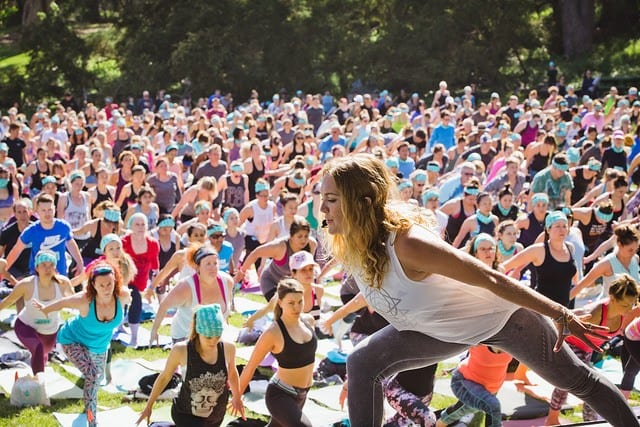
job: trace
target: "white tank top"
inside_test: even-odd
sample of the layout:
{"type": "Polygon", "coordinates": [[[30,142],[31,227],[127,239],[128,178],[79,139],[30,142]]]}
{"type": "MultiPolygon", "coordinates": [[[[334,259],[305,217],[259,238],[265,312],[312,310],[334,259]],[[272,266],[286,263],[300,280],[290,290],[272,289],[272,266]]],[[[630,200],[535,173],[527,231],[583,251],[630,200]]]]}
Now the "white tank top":
{"type": "Polygon", "coordinates": [[[44,301],[39,298],[38,284],[39,280],[37,276],[34,276],[33,292],[30,300],[26,301],[23,310],[18,314],[18,318],[25,324],[33,328],[39,333],[43,335],[50,335],[56,333],[60,324],[60,317],[58,311],[52,312],[47,316],[33,306],[32,302],[37,301],[44,305],[46,305],[62,298],[62,293],[57,282],[52,282],[55,290],[55,297],[51,300],[44,301]]]}
{"type": "Polygon", "coordinates": [[[618,247],[614,251],[603,258],[609,262],[613,273],[611,276],[603,276],[603,283],[604,285],[601,293],[600,298],[604,298],[609,296],[609,289],[611,285],[616,279],[619,276],[623,274],[627,274],[633,278],[638,283],[640,283],[640,267],[638,261],[638,256],[634,255],[632,258],[628,269],[621,263],[617,257],[618,247]]]}
{"type": "MultiPolygon", "coordinates": [[[[64,211],[64,219],[70,224],[72,229],[76,229],[82,226],[90,219],[89,214],[89,204],[85,192],[81,193],[82,203],[79,205],[74,204],[69,192],[67,192],[66,197],[67,205],[64,211]]],[[[78,240],[87,240],[90,236],[90,232],[82,235],[74,235],[74,238],[78,240]]]]}
{"type": "Polygon", "coordinates": [[[520,308],[515,304],[503,299],[486,289],[470,285],[439,275],[433,274],[420,281],[409,280],[403,270],[394,249],[395,233],[391,233],[387,245],[387,253],[389,257],[388,269],[380,289],[376,289],[367,285],[361,275],[353,274],[358,286],[369,305],[397,329],[417,331],[442,341],[474,345],[498,333],[506,323],[513,312],[520,308]]]}
{"type": "Polygon", "coordinates": [[[280,216],[277,220],[278,233],[277,238],[286,237],[290,237],[290,228],[285,227],[285,220],[283,216],[280,216]]]}
{"type": "Polygon", "coordinates": [[[247,235],[256,237],[261,244],[266,242],[268,238],[270,227],[274,219],[275,202],[269,201],[265,209],[260,208],[257,200],[252,200],[249,204],[253,211],[253,221],[245,221],[245,230],[247,235]]]}

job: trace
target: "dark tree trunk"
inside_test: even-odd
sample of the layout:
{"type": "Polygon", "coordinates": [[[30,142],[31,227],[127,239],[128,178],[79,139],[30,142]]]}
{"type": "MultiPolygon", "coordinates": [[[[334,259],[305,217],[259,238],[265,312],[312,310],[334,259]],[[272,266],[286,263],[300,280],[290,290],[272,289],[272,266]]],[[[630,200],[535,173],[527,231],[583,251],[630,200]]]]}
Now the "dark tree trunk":
{"type": "Polygon", "coordinates": [[[24,5],[22,16],[22,26],[25,27],[30,25],[34,23],[38,18],[38,13],[48,11],[50,5],[52,0],[25,0],[24,5]]]}
{"type": "Polygon", "coordinates": [[[562,22],[562,36],[564,53],[567,57],[572,58],[591,51],[593,44],[595,11],[594,0],[560,0],[559,4],[562,22]]]}

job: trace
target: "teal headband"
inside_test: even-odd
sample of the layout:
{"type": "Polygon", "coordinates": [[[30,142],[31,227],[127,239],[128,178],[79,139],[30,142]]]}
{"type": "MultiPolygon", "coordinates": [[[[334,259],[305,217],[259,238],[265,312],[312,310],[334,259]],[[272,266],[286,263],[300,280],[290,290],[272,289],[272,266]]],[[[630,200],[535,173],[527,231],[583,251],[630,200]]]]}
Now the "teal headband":
{"type": "Polygon", "coordinates": [[[204,204],[200,204],[195,210],[196,215],[197,215],[204,210],[211,212],[211,205],[207,203],[202,203],[204,204]]]}
{"type": "Polygon", "coordinates": [[[224,220],[225,224],[228,224],[229,218],[231,215],[235,213],[235,214],[239,215],[239,213],[237,209],[233,208],[226,209],[223,215],[223,222],[224,220]]]}
{"type": "Polygon", "coordinates": [[[495,248],[497,244],[495,240],[493,237],[486,233],[480,233],[475,239],[473,245],[473,253],[477,252],[477,249],[480,243],[485,242],[490,242],[495,248]]]}
{"type": "Polygon", "coordinates": [[[224,227],[218,224],[214,224],[214,225],[209,228],[208,227],[207,233],[208,237],[210,237],[214,234],[216,233],[220,233],[224,234],[226,232],[225,231],[224,227]]]}
{"type": "Polygon", "coordinates": [[[550,203],[549,202],[549,200],[548,196],[544,193],[538,193],[534,194],[531,200],[532,201],[532,205],[536,205],[538,203],[542,202],[546,204],[550,203]]]}
{"type": "Polygon", "coordinates": [[[306,179],[304,178],[299,178],[293,177],[292,179],[295,184],[299,186],[304,186],[306,183],[306,179]]]}
{"type": "Polygon", "coordinates": [[[55,252],[48,250],[42,250],[37,253],[37,254],[35,258],[34,265],[36,267],[40,264],[44,262],[49,262],[55,265],[58,261],[58,256],[55,252]]]}
{"type": "Polygon", "coordinates": [[[440,172],[440,167],[437,163],[433,163],[429,162],[427,165],[427,171],[432,172],[440,172]]]}
{"type": "Polygon", "coordinates": [[[121,247],[122,247],[122,242],[119,236],[113,233],[112,233],[105,235],[101,240],[100,245],[100,249],[103,254],[107,245],[112,242],[118,242],[121,247]]]}
{"type": "Polygon", "coordinates": [[[567,158],[570,164],[571,163],[578,163],[580,159],[580,152],[577,148],[573,147],[570,147],[567,151],[567,158]]]}
{"type": "MultiPolygon", "coordinates": [[[[426,182],[427,177],[426,173],[422,172],[423,171],[419,171],[415,173],[415,174],[412,178],[413,181],[415,182],[422,183],[426,182]]],[[[427,170],[429,170],[429,166],[427,166],[427,170]]],[[[439,172],[439,167],[438,170],[439,172]]]]}
{"type": "Polygon", "coordinates": [[[569,165],[566,164],[562,164],[558,163],[555,159],[553,160],[552,161],[552,166],[559,170],[563,171],[567,171],[569,169],[569,165]]]}
{"type": "Polygon", "coordinates": [[[195,328],[197,333],[206,337],[219,337],[222,335],[224,327],[224,318],[222,314],[222,310],[219,304],[211,304],[196,308],[195,313],[195,328]]]}
{"type": "Polygon", "coordinates": [[[46,185],[50,183],[57,183],[56,178],[52,176],[46,176],[41,180],[42,186],[46,185]]]}
{"type": "Polygon", "coordinates": [[[593,159],[588,162],[588,169],[592,171],[600,171],[602,166],[601,162],[598,161],[594,159],[593,159]]]}
{"type": "Polygon", "coordinates": [[[105,209],[103,216],[104,220],[110,222],[114,223],[118,223],[120,220],[120,211],[107,209],[106,211],[105,209]]]}
{"type": "Polygon", "coordinates": [[[548,229],[555,223],[559,221],[563,221],[568,223],[568,219],[567,217],[563,212],[559,211],[553,211],[546,216],[545,223],[545,228],[548,229]]]}
{"type": "Polygon", "coordinates": [[[397,159],[395,158],[389,158],[387,159],[386,159],[385,163],[388,168],[397,168],[399,167],[399,163],[397,159]]]}
{"type": "Polygon", "coordinates": [[[240,164],[235,163],[237,164],[231,164],[230,170],[233,172],[242,172],[244,171],[244,167],[240,164]]]}
{"type": "Polygon", "coordinates": [[[479,193],[479,189],[476,187],[465,187],[464,189],[464,193],[468,195],[478,195],[479,193]]]}
{"type": "Polygon", "coordinates": [[[175,228],[175,222],[173,218],[165,218],[158,223],[158,228],[165,227],[175,228]]]}
{"type": "Polygon", "coordinates": [[[404,180],[398,184],[398,191],[401,191],[408,188],[413,188],[413,185],[408,181],[404,180]]]}
{"type": "Polygon", "coordinates": [[[83,172],[79,171],[75,171],[71,173],[69,178],[69,182],[72,182],[77,179],[82,179],[83,181],[85,177],[83,172]]]}
{"type": "Polygon", "coordinates": [[[613,212],[607,214],[602,212],[600,207],[598,207],[595,211],[596,217],[605,222],[610,222],[613,218],[613,212]]]}
{"type": "Polygon", "coordinates": [[[434,198],[439,200],[439,191],[436,189],[429,189],[422,194],[422,197],[423,205],[426,205],[427,201],[428,201],[434,198]]]}
{"type": "Polygon", "coordinates": [[[255,185],[254,190],[255,188],[255,193],[258,193],[264,191],[269,191],[270,189],[269,185],[267,183],[263,182],[257,182],[255,185]]]}

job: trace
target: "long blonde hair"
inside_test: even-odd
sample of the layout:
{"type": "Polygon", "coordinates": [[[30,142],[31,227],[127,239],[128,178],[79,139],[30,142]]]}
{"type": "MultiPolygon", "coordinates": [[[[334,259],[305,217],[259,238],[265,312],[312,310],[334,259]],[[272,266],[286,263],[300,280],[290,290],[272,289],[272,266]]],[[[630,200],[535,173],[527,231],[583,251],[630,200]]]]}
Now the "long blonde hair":
{"type": "Polygon", "coordinates": [[[433,215],[427,211],[411,204],[390,200],[396,190],[393,178],[384,164],[369,153],[333,159],[324,168],[324,174],[333,178],[340,195],[340,203],[344,229],[342,233],[328,236],[326,240],[328,248],[347,270],[363,273],[364,280],[371,286],[377,288],[381,286],[389,261],[386,248],[386,242],[391,232],[406,232],[414,223],[432,228],[434,224],[433,215]]]}

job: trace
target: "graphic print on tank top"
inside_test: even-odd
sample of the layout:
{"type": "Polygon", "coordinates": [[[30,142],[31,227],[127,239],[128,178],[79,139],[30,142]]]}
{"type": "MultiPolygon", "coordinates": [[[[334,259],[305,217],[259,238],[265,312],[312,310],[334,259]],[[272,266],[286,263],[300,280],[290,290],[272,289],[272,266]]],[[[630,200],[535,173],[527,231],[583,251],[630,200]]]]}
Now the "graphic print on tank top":
{"type": "Polygon", "coordinates": [[[225,371],[219,371],[215,373],[209,372],[203,373],[198,377],[189,379],[189,383],[191,391],[191,402],[192,414],[199,417],[206,418],[212,414],[213,410],[217,403],[219,398],[225,390],[227,382],[227,376],[225,371]]]}
{"type": "Polygon", "coordinates": [[[236,184],[232,182],[230,177],[227,177],[227,187],[225,190],[225,204],[228,206],[233,207],[240,210],[244,205],[244,178],[240,180],[240,183],[236,184]]]}

